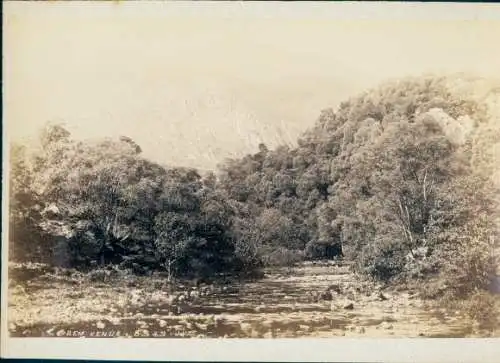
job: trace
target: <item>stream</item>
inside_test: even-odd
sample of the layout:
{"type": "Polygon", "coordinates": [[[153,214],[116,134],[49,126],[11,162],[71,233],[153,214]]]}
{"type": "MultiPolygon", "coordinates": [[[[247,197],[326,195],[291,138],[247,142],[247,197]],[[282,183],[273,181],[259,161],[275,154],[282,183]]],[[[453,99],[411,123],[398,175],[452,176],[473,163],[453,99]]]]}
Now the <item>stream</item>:
{"type": "Polygon", "coordinates": [[[21,337],[92,337],[236,338],[353,337],[436,337],[445,338],[478,336],[470,322],[458,312],[447,312],[441,309],[431,308],[410,291],[400,292],[383,291],[367,283],[360,282],[347,266],[330,263],[307,263],[293,269],[276,269],[269,271],[263,279],[242,284],[232,283],[190,301],[172,304],[167,301],[168,293],[161,291],[146,292],[138,288],[131,292],[124,289],[94,286],[81,291],[76,288],[63,290],[56,286],[39,289],[9,304],[10,336],[21,337]],[[334,289],[333,293],[319,298],[320,293],[334,289]],[[138,297],[134,302],[130,297],[131,293],[138,297]]]}

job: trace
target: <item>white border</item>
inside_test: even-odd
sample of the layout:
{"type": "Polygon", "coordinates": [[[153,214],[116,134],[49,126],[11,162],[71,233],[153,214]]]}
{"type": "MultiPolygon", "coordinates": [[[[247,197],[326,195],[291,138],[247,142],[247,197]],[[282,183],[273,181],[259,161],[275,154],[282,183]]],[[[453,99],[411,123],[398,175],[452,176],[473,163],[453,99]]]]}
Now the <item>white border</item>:
{"type": "Polygon", "coordinates": [[[359,362],[426,362],[455,363],[459,362],[484,363],[499,363],[499,339],[351,339],[347,338],[333,339],[264,339],[260,340],[240,339],[231,340],[215,339],[173,339],[169,340],[149,339],[103,339],[55,338],[51,340],[34,338],[9,339],[7,357],[58,359],[70,358],[103,360],[114,359],[164,361],[224,361],[321,362],[328,361],[359,362]]]}

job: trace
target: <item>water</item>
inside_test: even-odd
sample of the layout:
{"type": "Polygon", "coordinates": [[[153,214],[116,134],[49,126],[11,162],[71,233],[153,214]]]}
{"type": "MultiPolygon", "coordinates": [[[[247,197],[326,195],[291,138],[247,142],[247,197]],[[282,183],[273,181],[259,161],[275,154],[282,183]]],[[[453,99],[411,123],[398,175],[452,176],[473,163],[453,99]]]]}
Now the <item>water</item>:
{"type": "Polygon", "coordinates": [[[147,300],[149,295],[138,290],[145,298],[139,303],[119,304],[121,296],[127,293],[126,289],[93,286],[90,292],[68,291],[54,290],[52,296],[42,289],[37,293],[45,293],[44,297],[31,296],[32,306],[17,306],[19,317],[22,309],[36,309],[29,323],[14,320],[10,330],[11,336],[48,337],[154,337],[177,338],[196,337],[221,338],[339,337],[344,336],[367,337],[466,337],[474,335],[471,323],[464,317],[427,308],[421,301],[407,293],[389,292],[383,302],[379,297],[379,291],[367,284],[360,283],[346,266],[324,265],[305,265],[292,271],[276,269],[268,273],[264,279],[249,283],[235,283],[216,289],[211,293],[188,302],[171,305],[165,299],[147,300]],[[334,293],[331,301],[318,300],[315,296],[332,285],[338,285],[342,291],[339,295],[334,293]],[[71,307],[75,313],[84,314],[79,321],[68,313],[66,318],[56,318],[63,310],[57,301],[71,307]],[[71,293],[72,298],[65,299],[60,297],[71,293]],[[352,309],[345,308],[352,302],[352,309]],[[88,301],[93,295],[95,300],[88,301]]]}

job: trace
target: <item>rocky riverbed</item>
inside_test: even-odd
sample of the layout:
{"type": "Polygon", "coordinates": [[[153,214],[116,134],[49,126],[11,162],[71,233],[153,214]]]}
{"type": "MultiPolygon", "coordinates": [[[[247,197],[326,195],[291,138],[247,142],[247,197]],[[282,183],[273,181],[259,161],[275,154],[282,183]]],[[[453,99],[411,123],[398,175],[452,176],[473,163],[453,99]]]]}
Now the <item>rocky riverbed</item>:
{"type": "Polygon", "coordinates": [[[268,272],[264,278],[258,281],[197,288],[185,287],[183,291],[172,293],[161,287],[161,281],[148,281],[147,285],[141,284],[75,282],[53,279],[42,276],[10,287],[8,315],[10,335],[18,337],[148,337],[183,338],[187,337],[238,338],[335,337],[458,337],[500,336],[500,329],[480,330],[465,316],[458,311],[447,311],[433,307],[429,302],[425,302],[413,291],[391,291],[361,280],[349,271],[349,266],[332,263],[307,263],[293,269],[276,269],[268,272]]]}

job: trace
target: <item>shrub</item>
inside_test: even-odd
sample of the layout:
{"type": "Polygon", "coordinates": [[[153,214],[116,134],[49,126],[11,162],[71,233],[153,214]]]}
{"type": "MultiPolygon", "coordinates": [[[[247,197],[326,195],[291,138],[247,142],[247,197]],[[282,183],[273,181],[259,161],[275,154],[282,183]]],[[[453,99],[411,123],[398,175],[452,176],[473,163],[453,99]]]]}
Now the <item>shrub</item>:
{"type": "Polygon", "coordinates": [[[491,277],[494,276],[497,265],[492,246],[487,239],[476,236],[467,239],[462,243],[458,244],[450,251],[448,256],[441,256],[446,262],[442,269],[441,278],[448,288],[451,294],[458,299],[464,299],[471,295],[479,291],[487,291],[491,283],[491,277]]]}
{"type": "Polygon", "coordinates": [[[477,322],[480,328],[490,330],[495,328],[498,326],[499,318],[499,298],[487,292],[475,292],[466,303],[466,311],[470,318],[477,322]]]}
{"type": "Polygon", "coordinates": [[[394,243],[380,244],[372,243],[365,246],[357,263],[356,267],[359,271],[367,274],[378,280],[386,282],[398,277],[404,270],[405,262],[405,255],[399,244],[392,242],[394,243]]]}
{"type": "Polygon", "coordinates": [[[320,259],[331,259],[342,256],[343,254],[342,250],[342,246],[339,244],[327,241],[320,241],[314,240],[309,242],[308,242],[305,248],[305,255],[307,259],[317,260],[320,259]]]}
{"type": "Polygon", "coordinates": [[[265,258],[265,264],[269,266],[274,266],[291,267],[304,259],[304,255],[302,251],[296,250],[291,250],[281,247],[280,247],[275,250],[271,251],[265,258]]]}

